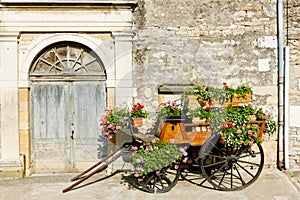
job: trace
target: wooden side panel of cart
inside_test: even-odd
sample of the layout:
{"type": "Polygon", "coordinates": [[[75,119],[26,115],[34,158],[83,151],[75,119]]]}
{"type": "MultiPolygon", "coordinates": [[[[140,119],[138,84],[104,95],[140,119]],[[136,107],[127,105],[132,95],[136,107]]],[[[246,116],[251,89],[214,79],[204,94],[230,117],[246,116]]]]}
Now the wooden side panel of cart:
{"type": "MultiPolygon", "coordinates": [[[[165,122],[161,132],[160,135],[160,140],[169,141],[172,139],[174,140],[176,144],[187,143],[191,144],[193,146],[202,146],[208,139],[212,134],[212,132],[210,129],[210,124],[207,122],[195,124],[188,124],[181,122],[165,122]]],[[[249,122],[251,124],[256,124],[260,126],[260,130],[258,136],[261,140],[263,136],[263,131],[265,126],[265,122],[263,121],[258,121],[254,120],[249,122]]]]}

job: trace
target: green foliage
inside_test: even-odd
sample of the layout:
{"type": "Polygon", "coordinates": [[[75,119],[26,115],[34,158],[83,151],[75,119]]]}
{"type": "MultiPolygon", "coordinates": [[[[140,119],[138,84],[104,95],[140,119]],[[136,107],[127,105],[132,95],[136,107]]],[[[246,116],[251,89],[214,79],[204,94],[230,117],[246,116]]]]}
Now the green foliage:
{"type": "Polygon", "coordinates": [[[238,125],[241,125],[249,123],[251,114],[252,115],[254,115],[255,110],[251,105],[247,104],[248,105],[236,106],[229,106],[225,108],[226,112],[226,121],[232,122],[238,125]]]}
{"type": "Polygon", "coordinates": [[[149,173],[154,172],[159,173],[159,170],[163,168],[171,165],[177,168],[184,157],[188,155],[184,148],[180,148],[175,144],[164,141],[154,141],[152,144],[139,147],[132,147],[133,152],[131,156],[132,158],[132,170],[135,174],[134,176],[142,179],[149,173]]]}
{"type": "Polygon", "coordinates": [[[243,84],[239,85],[235,90],[235,93],[240,96],[244,98],[247,94],[252,94],[253,92],[251,87],[243,84]]]}
{"type": "Polygon", "coordinates": [[[201,102],[210,102],[222,104],[226,102],[231,100],[234,96],[235,94],[244,98],[247,94],[252,94],[252,89],[251,87],[244,84],[239,85],[236,89],[233,88],[229,86],[224,82],[222,88],[218,88],[207,86],[202,86],[198,85],[191,88],[189,88],[184,91],[184,95],[194,95],[196,96],[198,101],[201,102]]]}
{"type": "Polygon", "coordinates": [[[251,146],[255,143],[261,144],[260,143],[262,142],[260,138],[257,136],[259,136],[260,126],[259,126],[255,124],[253,125],[249,124],[237,125],[233,123],[232,123],[222,126],[222,134],[224,138],[226,145],[234,146],[235,147],[239,147],[242,145],[251,146]]]}
{"type": "Polygon", "coordinates": [[[195,86],[185,91],[184,95],[195,95],[199,104],[199,108],[190,108],[188,111],[188,117],[198,117],[210,122],[210,127],[213,132],[221,134],[225,137],[226,144],[237,146],[244,145],[251,145],[254,143],[258,143],[262,142],[258,134],[260,127],[256,124],[251,123],[251,117],[255,115],[256,120],[265,121],[264,133],[273,134],[277,129],[277,125],[270,112],[264,112],[262,108],[253,108],[251,104],[241,104],[238,106],[231,106],[231,105],[224,107],[218,107],[213,105],[223,105],[226,101],[230,101],[236,96],[245,98],[247,94],[253,94],[252,88],[244,84],[239,85],[236,89],[230,87],[224,82],[222,88],[217,88],[206,86],[195,86]]]}
{"type": "Polygon", "coordinates": [[[168,102],[164,103],[162,107],[160,115],[163,116],[181,116],[181,112],[182,110],[180,106],[181,105],[176,104],[174,101],[168,100],[168,102]]]}

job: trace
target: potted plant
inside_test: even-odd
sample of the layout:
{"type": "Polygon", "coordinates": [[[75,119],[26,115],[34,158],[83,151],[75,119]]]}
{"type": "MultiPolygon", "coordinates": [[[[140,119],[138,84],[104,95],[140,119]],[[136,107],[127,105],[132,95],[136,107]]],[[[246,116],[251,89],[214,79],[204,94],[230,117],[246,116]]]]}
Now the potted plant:
{"type": "Polygon", "coordinates": [[[104,114],[102,114],[100,121],[100,129],[102,133],[106,135],[108,139],[112,139],[117,133],[121,132],[126,123],[125,124],[125,120],[128,115],[127,108],[123,106],[114,108],[111,106],[104,108],[104,114]]]}
{"type": "Polygon", "coordinates": [[[130,113],[130,117],[132,117],[134,121],[134,123],[136,127],[141,126],[143,121],[142,122],[143,118],[147,118],[147,117],[149,113],[147,110],[145,110],[143,105],[139,103],[135,103],[131,109],[130,113]]]}
{"type": "Polygon", "coordinates": [[[178,120],[176,119],[182,120],[181,118],[182,110],[181,106],[177,104],[173,101],[172,100],[168,100],[167,102],[163,104],[161,109],[160,116],[164,117],[167,120],[165,121],[172,120],[178,120]]]}
{"type": "Polygon", "coordinates": [[[149,173],[159,173],[161,169],[170,166],[175,167],[173,168],[178,169],[181,161],[186,162],[187,160],[187,155],[186,148],[182,147],[178,147],[174,142],[175,141],[171,139],[169,142],[161,140],[155,140],[149,145],[140,146],[140,147],[133,146],[131,150],[132,150],[131,158],[132,160],[131,164],[132,166],[132,171],[140,183],[149,173]]]}

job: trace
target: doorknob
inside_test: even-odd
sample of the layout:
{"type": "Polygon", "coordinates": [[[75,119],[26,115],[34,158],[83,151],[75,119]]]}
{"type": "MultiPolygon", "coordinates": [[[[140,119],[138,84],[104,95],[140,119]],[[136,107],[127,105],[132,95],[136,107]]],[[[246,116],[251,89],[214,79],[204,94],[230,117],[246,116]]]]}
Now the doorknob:
{"type": "Polygon", "coordinates": [[[73,141],[74,138],[74,136],[75,128],[74,123],[71,123],[71,133],[70,137],[73,141]]]}

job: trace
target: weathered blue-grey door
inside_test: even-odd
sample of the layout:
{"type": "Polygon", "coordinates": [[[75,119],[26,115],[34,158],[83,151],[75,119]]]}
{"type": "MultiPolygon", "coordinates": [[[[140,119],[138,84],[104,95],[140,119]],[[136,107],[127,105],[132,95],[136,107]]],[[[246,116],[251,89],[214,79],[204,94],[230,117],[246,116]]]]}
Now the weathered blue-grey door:
{"type": "MultiPolygon", "coordinates": [[[[73,82],[33,82],[31,89],[31,99],[32,137],[32,165],[34,173],[53,172],[68,172],[81,171],[97,161],[99,132],[99,122],[101,114],[105,106],[106,99],[105,86],[105,82],[93,81],[75,81],[73,82]]],[[[101,151],[105,151],[104,147],[101,151]]]]}
{"type": "Polygon", "coordinates": [[[97,160],[97,155],[104,156],[107,150],[106,145],[106,138],[102,136],[98,142],[99,132],[99,122],[101,114],[106,104],[106,99],[105,86],[106,76],[105,69],[101,60],[93,50],[81,44],[72,42],[60,42],[46,47],[37,57],[30,70],[31,88],[31,162],[31,166],[34,173],[48,172],[67,172],[80,171],[89,166],[97,160]]]}

